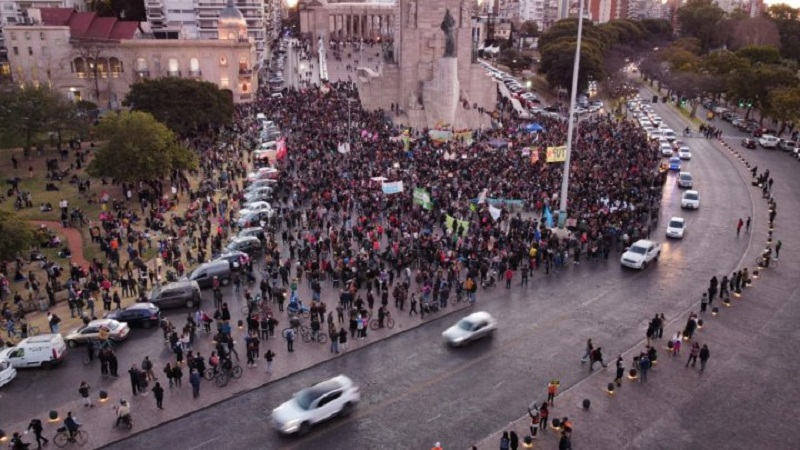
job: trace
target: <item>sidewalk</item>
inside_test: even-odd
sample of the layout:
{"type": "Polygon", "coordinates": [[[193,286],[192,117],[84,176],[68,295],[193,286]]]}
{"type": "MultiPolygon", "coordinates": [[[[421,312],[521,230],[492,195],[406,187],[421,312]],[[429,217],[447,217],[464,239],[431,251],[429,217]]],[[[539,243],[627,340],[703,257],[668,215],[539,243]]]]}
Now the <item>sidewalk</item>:
{"type": "MultiPolygon", "coordinates": [[[[103,378],[92,386],[91,397],[95,407],[88,409],[81,405],[76,391],[74,402],[52,407],[63,420],[69,410],[78,417],[89,437],[87,448],[96,448],[109,445],[130,435],[162,424],[260,387],[303,370],[309,369],[337,356],[330,352],[330,344],[305,343],[297,336],[294,353],[287,352],[286,342],[279,334],[288,324],[285,313],[276,313],[280,323],[276,330],[276,337],[262,342],[258,353],[263,358],[257,361],[259,367],[247,368],[242,340],[247,331],[234,328],[233,335],[236,340],[243,374],[240,379],[231,379],[226,387],[217,388],[212,381],[201,380],[200,398],[192,399],[192,388],[188,381],[189,374],[185,362],[182,387],[169,388],[162,370],[167,361],[174,361],[171,351],[161,345],[162,336],[160,330],[154,331],[148,342],[153,351],[154,372],[164,388],[164,410],[157,410],[152,393],[146,396],[133,396],[126,371],[130,366],[120,362],[119,379],[103,378]],[[134,427],[132,431],[113,428],[114,408],[122,397],[131,402],[134,427]],[[267,374],[263,354],[271,348],[277,355],[273,364],[273,374],[267,374]],[[108,392],[108,400],[101,402],[98,397],[101,390],[108,392]]],[[[409,317],[407,304],[404,311],[397,311],[390,299],[389,308],[395,321],[394,329],[369,330],[366,340],[347,339],[347,352],[352,352],[422,325],[470,308],[467,302],[452,304],[446,309],[422,320],[418,316],[409,317]]],[[[211,337],[199,331],[192,350],[201,354],[206,360],[213,349],[211,337]]],[[[234,326],[241,316],[242,298],[225,298],[229,302],[234,326]]],[[[47,423],[47,411],[42,411],[40,417],[45,424],[44,436],[50,439],[62,422],[47,423]]],[[[30,417],[21,421],[1,425],[7,434],[25,430],[30,417]]],[[[333,289],[326,283],[324,292],[331,293],[333,289]]],[[[95,365],[92,370],[99,370],[99,363],[95,365]]],[[[149,389],[153,388],[154,382],[149,382],[149,389]]],[[[336,326],[349,326],[346,322],[336,326]]],[[[328,295],[327,302],[332,304],[328,295]]]]}

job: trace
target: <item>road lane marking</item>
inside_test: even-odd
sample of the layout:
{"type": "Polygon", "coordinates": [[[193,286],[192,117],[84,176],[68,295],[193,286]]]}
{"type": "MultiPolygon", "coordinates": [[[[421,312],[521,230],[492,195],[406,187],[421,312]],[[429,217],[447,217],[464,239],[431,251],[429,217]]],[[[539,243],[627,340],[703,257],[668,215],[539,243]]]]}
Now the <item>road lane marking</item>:
{"type": "Polygon", "coordinates": [[[214,442],[220,439],[221,438],[219,435],[218,437],[205,441],[195,446],[189,448],[188,450],[193,450],[198,449],[205,446],[210,443],[214,442]]]}

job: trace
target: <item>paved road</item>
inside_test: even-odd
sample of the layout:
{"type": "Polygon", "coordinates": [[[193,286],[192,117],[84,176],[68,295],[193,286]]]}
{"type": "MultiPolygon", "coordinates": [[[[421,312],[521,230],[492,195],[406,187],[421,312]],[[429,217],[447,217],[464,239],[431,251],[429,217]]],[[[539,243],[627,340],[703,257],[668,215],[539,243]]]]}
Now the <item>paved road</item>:
{"type": "MultiPolygon", "coordinates": [[[[443,347],[439,333],[457,317],[429,324],[316,367],[138,435],[120,444],[123,448],[145,448],[157,445],[190,448],[244,447],[275,448],[423,448],[438,440],[447,443],[447,448],[464,448],[520,416],[526,405],[541,395],[549,379],[560,378],[565,389],[588,377],[587,368],[578,363],[586,337],[603,347],[607,359],[636,345],[643,338],[647,320],[655,313],[665,313],[669,320],[683,321],[685,312],[693,308],[711,276],[729,273],[738,265],[749,238],[735,239],[733,219],[751,213],[750,193],[727,159],[702,138],[691,141],[694,156],[688,167],[694,175],[705,205],[698,211],[680,212],[680,191],[675,187],[673,177],[666,183],[662,216],[683,215],[689,223],[689,232],[683,241],[665,242],[661,261],[643,273],[622,270],[614,260],[596,265],[586,262],[557,276],[536,275],[529,289],[497,290],[479,305],[501,319],[501,329],[494,338],[457,351],[443,347]],[[281,438],[269,429],[269,411],[306,384],[343,372],[362,386],[363,403],[351,418],[333,421],[300,440],[281,438]]],[[[661,241],[666,224],[663,220],[653,237],[661,241]]]]}

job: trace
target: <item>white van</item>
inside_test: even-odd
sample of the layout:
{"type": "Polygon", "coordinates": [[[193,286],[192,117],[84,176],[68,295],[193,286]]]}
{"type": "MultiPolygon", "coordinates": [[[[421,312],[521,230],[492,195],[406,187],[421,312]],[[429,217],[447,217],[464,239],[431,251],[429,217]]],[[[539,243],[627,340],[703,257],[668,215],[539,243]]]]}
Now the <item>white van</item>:
{"type": "Polygon", "coordinates": [[[7,358],[15,368],[28,368],[35,367],[50,368],[62,361],[64,359],[67,347],[65,342],[61,334],[43,334],[24,339],[15,346],[4,350],[0,353],[0,359],[7,358]]]}
{"type": "Polygon", "coordinates": [[[16,370],[9,360],[6,358],[0,358],[0,387],[1,387],[7,384],[15,378],[17,374],[16,370]]]}

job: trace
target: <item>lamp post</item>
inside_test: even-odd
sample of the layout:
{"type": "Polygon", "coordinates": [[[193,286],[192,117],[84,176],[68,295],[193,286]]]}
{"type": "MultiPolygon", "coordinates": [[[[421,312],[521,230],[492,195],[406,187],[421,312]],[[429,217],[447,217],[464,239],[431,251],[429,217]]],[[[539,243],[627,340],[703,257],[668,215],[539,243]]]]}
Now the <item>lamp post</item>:
{"type": "Polygon", "coordinates": [[[569,178],[570,160],[573,141],[575,103],[576,103],[578,81],[582,35],[584,0],[580,0],[579,3],[578,13],[579,17],[577,39],[572,80],[572,88],[569,108],[568,131],[565,156],[559,208],[558,227],[564,229],[567,217],[567,199],[569,183],[569,178]]]}

